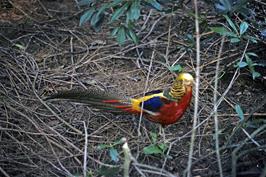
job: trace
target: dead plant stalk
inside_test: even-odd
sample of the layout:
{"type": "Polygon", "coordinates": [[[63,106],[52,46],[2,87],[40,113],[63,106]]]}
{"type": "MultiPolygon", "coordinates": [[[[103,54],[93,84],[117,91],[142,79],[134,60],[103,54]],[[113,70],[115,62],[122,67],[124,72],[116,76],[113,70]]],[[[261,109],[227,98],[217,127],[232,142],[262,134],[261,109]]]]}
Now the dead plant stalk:
{"type": "Polygon", "coordinates": [[[218,55],[218,59],[216,65],[215,80],[214,87],[213,100],[214,110],[214,114],[215,132],[215,146],[218,163],[220,177],[223,177],[222,163],[221,163],[219,143],[219,130],[218,113],[217,111],[218,109],[217,99],[218,87],[219,69],[220,65],[220,60],[222,52],[225,39],[224,35],[221,42],[221,44],[220,49],[218,55]]]}
{"type": "Polygon", "coordinates": [[[196,74],[195,93],[195,101],[194,108],[193,123],[193,127],[192,131],[191,142],[189,152],[188,164],[187,169],[187,177],[190,177],[191,175],[191,170],[193,154],[193,150],[195,142],[196,129],[197,123],[198,111],[199,97],[199,93],[200,75],[200,33],[199,29],[198,12],[198,1],[196,0],[194,0],[195,16],[196,42],[196,74]]]}

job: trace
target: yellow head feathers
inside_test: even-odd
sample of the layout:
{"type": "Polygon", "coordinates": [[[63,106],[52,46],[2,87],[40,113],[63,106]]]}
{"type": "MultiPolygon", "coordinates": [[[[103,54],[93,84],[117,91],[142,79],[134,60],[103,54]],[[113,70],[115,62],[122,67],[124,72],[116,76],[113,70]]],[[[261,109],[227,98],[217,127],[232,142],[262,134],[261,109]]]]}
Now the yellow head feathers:
{"type": "Polygon", "coordinates": [[[188,73],[181,73],[177,76],[176,80],[181,81],[183,81],[183,84],[186,86],[192,86],[194,82],[194,79],[192,75],[188,73]]]}

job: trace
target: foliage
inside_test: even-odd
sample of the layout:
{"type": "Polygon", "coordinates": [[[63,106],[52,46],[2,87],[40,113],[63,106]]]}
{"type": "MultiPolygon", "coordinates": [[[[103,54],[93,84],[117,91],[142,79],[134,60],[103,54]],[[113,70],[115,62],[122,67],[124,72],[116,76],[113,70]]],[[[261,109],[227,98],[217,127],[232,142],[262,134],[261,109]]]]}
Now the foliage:
{"type": "Polygon", "coordinates": [[[244,21],[240,23],[239,28],[238,25],[233,22],[227,15],[224,15],[225,18],[229,26],[230,27],[224,28],[226,27],[211,27],[211,29],[212,31],[217,33],[223,36],[225,36],[229,38],[231,43],[238,43],[242,40],[249,40],[255,43],[257,42],[255,38],[246,34],[247,31],[249,27],[249,25],[248,23],[244,21]]]}
{"type": "Polygon", "coordinates": [[[240,105],[236,104],[238,105],[235,105],[235,110],[237,113],[240,120],[241,121],[245,120],[244,119],[244,114],[242,108],[241,109],[240,105]]]}
{"type": "MultiPolygon", "coordinates": [[[[211,27],[211,30],[223,36],[224,36],[228,37],[231,43],[239,43],[243,40],[249,40],[254,43],[258,43],[257,42],[256,38],[249,35],[247,33],[249,26],[250,25],[246,22],[245,21],[241,22],[239,26],[235,23],[226,15],[224,15],[225,18],[229,26],[230,27],[224,28],[226,27],[211,27]]],[[[248,67],[250,72],[252,75],[253,79],[257,79],[256,78],[261,76],[261,74],[255,71],[255,66],[259,64],[253,62],[251,58],[252,57],[256,57],[258,56],[254,53],[250,52],[244,54],[245,61],[239,61],[236,65],[236,67],[241,68],[248,67]]]]}
{"type": "Polygon", "coordinates": [[[183,67],[181,65],[177,64],[178,65],[174,65],[168,68],[170,71],[175,72],[182,72],[183,71],[183,67]]]}
{"type": "Polygon", "coordinates": [[[258,64],[253,62],[252,57],[258,57],[255,53],[249,52],[247,52],[247,54],[246,52],[244,56],[245,60],[246,61],[239,61],[236,65],[236,67],[241,68],[248,67],[253,79],[257,79],[256,78],[261,76],[261,74],[255,71],[255,66],[258,65],[260,64],[258,64]]]}
{"type": "MultiPolygon", "coordinates": [[[[89,22],[92,27],[97,31],[99,31],[102,24],[107,16],[109,19],[108,25],[112,25],[113,29],[110,35],[114,36],[119,44],[123,44],[126,40],[130,40],[134,42],[134,43],[138,43],[139,40],[137,35],[135,32],[136,21],[140,19],[141,13],[142,8],[146,7],[155,9],[158,11],[163,11],[163,5],[168,2],[176,2],[169,0],[162,1],[156,0],[134,0],[130,1],[124,0],[114,0],[110,2],[101,3],[100,1],[92,0],[83,0],[79,1],[79,6],[88,6],[89,8],[83,14],[80,18],[80,26],[85,24],[85,23],[89,22]]],[[[167,9],[165,9],[165,12],[170,11],[167,9]]]]}
{"type": "Polygon", "coordinates": [[[156,154],[164,154],[165,150],[166,152],[167,146],[165,143],[158,143],[158,135],[155,133],[151,132],[150,134],[152,142],[153,143],[148,146],[144,147],[143,152],[145,152],[143,153],[147,155],[156,154]]]}
{"type": "MultiPolygon", "coordinates": [[[[112,143],[106,144],[99,144],[97,148],[98,150],[102,150],[106,149],[108,150],[108,154],[110,158],[111,161],[116,163],[119,162],[119,156],[120,158],[117,148],[115,147],[124,143],[124,140],[122,139],[119,140],[112,143]]],[[[110,167],[102,166],[97,172],[98,175],[105,176],[117,176],[118,173],[120,169],[119,167],[110,167]]]]}
{"type": "Polygon", "coordinates": [[[98,145],[97,149],[101,150],[106,149],[108,149],[109,153],[109,156],[113,162],[118,162],[119,160],[119,154],[116,148],[114,147],[123,143],[123,140],[121,139],[111,144],[102,144],[98,145]]]}
{"type": "Polygon", "coordinates": [[[229,13],[231,14],[235,12],[240,13],[244,16],[249,16],[247,15],[251,14],[251,10],[247,8],[248,0],[219,0],[215,3],[215,7],[218,12],[225,14],[229,13]]]}

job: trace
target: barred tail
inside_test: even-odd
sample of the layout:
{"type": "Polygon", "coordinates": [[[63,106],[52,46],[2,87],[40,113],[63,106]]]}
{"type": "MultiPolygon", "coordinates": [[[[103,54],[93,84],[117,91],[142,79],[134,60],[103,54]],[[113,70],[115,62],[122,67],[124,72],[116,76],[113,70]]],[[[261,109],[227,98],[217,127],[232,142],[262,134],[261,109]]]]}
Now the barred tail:
{"type": "Polygon", "coordinates": [[[131,103],[130,99],[113,93],[109,93],[104,91],[98,90],[70,90],[66,91],[61,91],[55,94],[53,94],[43,99],[45,100],[58,99],[73,101],[71,102],[83,103],[93,107],[96,108],[104,110],[109,110],[113,112],[119,112],[123,111],[128,112],[133,112],[131,103]]]}

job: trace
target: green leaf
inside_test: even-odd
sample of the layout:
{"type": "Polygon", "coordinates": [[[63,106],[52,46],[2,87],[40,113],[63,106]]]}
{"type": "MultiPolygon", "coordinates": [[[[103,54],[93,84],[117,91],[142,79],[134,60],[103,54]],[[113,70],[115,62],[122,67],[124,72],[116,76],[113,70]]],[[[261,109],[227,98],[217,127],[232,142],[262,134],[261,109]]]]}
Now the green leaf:
{"type": "Polygon", "coordinates": [[[234,38],[238,38],[238,35],[232,32],[228,31],[226,34],[226,36],[233,37],[234,38]]]}
{"type": "Polygon", "coordinates": [[[247,53],[243,56],[245,56],[246,62],[249,64],[247,65],[251,65],[253,63],[251,59],[247,53]]]}
{"type": "Polygon", "coordinates": [[[255,53],[251,52],[247,52],[246,55],[251,56],[257,57],[259,56],[255,53]]]}
{"type": "Polygon", "coordinates": [[[90,20],[92,16],[95,11],[95,9],[91,9],[87,11],[81,16],[79,24],[79,26],[81,26],[86,22],[90,20]]]}
{"type": "Polygon", "coordinates": [[[178,64],[173,66],[172,66],[168,68],[170,71],[175,72],[182,72],[183,70],[182,66],[178,64]]]}
{"type": "Polygon", "coordinates": [[[242,61],[243,62],[238,62],[237,65],[238,68],[243,68],[249,65],[247,63],[242,61]]]}
{"type": "Polygon", "coordinates": [[[238,37],[237,34],[233,33],[234,32],[229,31],[224,27],[211,27],[211,29],[212,31],[217,33],[223,36],[228,36],[237,38],[238,37]]]}
{"type": "Polygon", "coordinates": [[[244,38],[251,41],[253,43],[257,43],[257,40],[258,38],[248,35],[244,35],[243,38],[244,38]]]}
{"type": "Polygon", "coordinates": [[[240,35],[244,34],[247,30],[249,26],[247,22],[242,22],[240,25],[240,35]]]}
{"type": "Polygon", "coordinates": [[[124,138],[120,138],[122,139],[117,140],[113,143],[113,147],[114,146],[121,144],[124,144],[125,142],[124,138]]]}
{"type": "Polygon", "coordinates": [[[245,54],[244,57],[245,55],[245,59],[248,65],[250,72],[251,74],[252,72],[252,76],[254,80],[258,75],[255,70],[253,61],[252,60],[249,56],[250,55],[245,54]],[[254,73],[256,74],[253,74],[254,73]]]}
{"type": "Polygon", "coordinates": [[[127,3],[125,3],[122,7],[117,9],[113,14],[111,18],[110,24],[111,23],[116,20],[122,15],[123,15],[129,6],[129,5],[128,1],[127,3]]]}
{"type": "Polygon", "coordinates": [[[237,35],[238,32],[237,27],[235,25],[227,15],[224,15],[224,16],[226,19],[228,23],[235,32],[237,35]]]}
{"type": "Polygon", "coordinates": [[[127,13],[127,21],[134,20],[135,20],[139,19],[140,15],[140,0],[135,0],[131,5],[128,12],[127,13]]]}
{"type": "Polygon", "coordinates": [[[103,12],[107,9],[105,8],[108,8],[109,4],[104,4],[104,5],[100,7],[102,8],[99,8],[98,12],[93,15],[90,22],[91,22],[91,24],[94,28],[98,28],[97,27],[99,23],[103,18],[104,16],[103,12]]]}
{"type": "Polygon", "coordinates": [[[266,62],[265,64],[263,63],[253,63],[253,66],[257,66],[266,67],[266,62]]]}
{"type": "Polygon", "coordinates": [[[245,120],[244,119],[244,114],[242,108],[241,109],[240,105],[235,105],[235,110],[237,113],[240,120],[241,121],[245,120]]]}
{"type": "Polygon", "coordinates": [[[158,145],[160,149],[161,149],[164,153],[167,148],[167,145],[163,143],[162,143],[158,145]]]}
{"type": "Polygon", "coordinates": [[[149,2],[150,4],[151,5],[156,9],[160,11],[162,10],[162,7],[160,3],[159,3],[155,0],[148,0],[148,4],[149,2]]]}
{"type": "Polygon", "coordinates": [[[230,41],[231,43],[235,43],[240,42],[240,39],[238,38],[231,38],[230,41]]]}
{"type": "Polygon", "coordinates": [[[130,39],[136,44],[139,42],[138,37],[134,31],[130,29],[128,31],[130,39]]]}
{"type": "Polygon", "coordinates": [[[258,72],[255,71],[253,72],[252,73],[253,80],[257,79],[256,78],[261,76],[262,75],[258,72]]]}
{"type": "Polygon", "coordinates": [[[162,154],[163,152],[161,148],[157,145],[153,144],[152,144],[148,146],[143,149],[144,154],[148,155],[155,154],[162,154]]]}
{"type": "Polygon", "coordinates": [[[118,151],[114,148],[110,148],[109,151],[109,156],[111,157],[112,161],[117,162],[119,161],[119,155],[118,151]]]}
{"type": "Polygon", "coordinates": [[[97,25],[96,24],[100,21],[100,14],[98,13],[94,13],[94,15],[92,17],[90,22],[93,27],[97,25]]]}
{"type": "Polygon", "coordinates": [[[104,4],[99,8],[98,13],[100,14],[104,12],[108,7],[109,9],[110,4],[109,6],[109,3],[106,3],[104,4]]]}
{"type": "Polygon", "coordinates": [[[157,134],[153,132],[150,132],[151,140],[152,138],[152,142],[154,145],[157,141],[157,137],[158,138],[157,134]]]}
{"type": "Polygon", "coordinates": [[[112,30],[111,34],[112,36],[116,36],[117,33],[120,27],[116,27],[112,30]]]}
{"type": "Polygon", "coordinates": [[[26,48],[26,47],[20,44],[17,44],[13,45],[20,49],[23,50],[27,49],[26,48]]]}
{"type": "MultiPolygon", "coordinates": [[[[100,29],[102,23],[103,23],[105,15],[104,14],[100,14],[97,22],[92,25],[93,29],[97,32],[100,31],[101,27],[100,29]]],[[[91,21],[92,23],[92,20],[91,21]]]]}
{"type": "Polygon", "coordinates": [[[124,27],[120,27],[117,33],[117,37],[116,38],[118,43],[121,45],[126,41],[126,35],[125,28],[124,27]]]}
{"type": "Polygon", "coordinates": [[[221,35],[227,35],[225,34],[229,31],[224,27],[211,27],[210,29],[214,32],[219,33],[221,35]]]}
{"type": "Polygon", "coordinates": [[[131,5],[129,10],[127,14],[127,20],[138,20],[140,16],[140,0],[135,0],[131,5]]]}
{"type": "Polygon", "coordinates": [[[195,41],[195,40],[192,34],[187,34],[185,37],[186,40],[192,43],[196,42],[195,41]]]}
{"type": "Polygon", "coordinates": [[[98,150],[102,150],[108,148],[110,148],[112,146],[108,144],[101,144],[97,146],[97,147],[98,150]]]}
{"type": "Polygon", "coordinates": [[[97,147],[98,150],[100,150],[108,148],[113,148],[111,147],[121,144],[125,143],[123,142],[125,141],[121,138],[122,139],[118,140],[111,144],[99,144],[97,147]]]}

